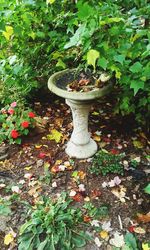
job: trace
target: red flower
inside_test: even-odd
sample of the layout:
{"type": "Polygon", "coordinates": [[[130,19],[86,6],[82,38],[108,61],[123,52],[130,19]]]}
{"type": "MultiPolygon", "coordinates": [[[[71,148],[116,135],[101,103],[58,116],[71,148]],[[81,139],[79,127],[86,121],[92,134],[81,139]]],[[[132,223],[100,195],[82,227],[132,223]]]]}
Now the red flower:
{"type": "Polygon", "coordinates": [[[13,115],[15,111],[13,110],[15,109],[9,109],[8,112],[9,114],[13,115]]]}
{"type": "Polygon", "coordinates": [[[17,130],[12,130],[11,132],[11,136],[14,140],[15,139],[19,136],[19,134],[17,130]]]}
{"type": "Polygon", "coordinates": [[[29,122],[27,121],[25,121],[21,123],[21,126],[24,128],[28,128],[29,126],[29,122]]]}
{"type": "Polygon", "coordinates": [[[30,118],[34,118],[35,116],[36,115],[32,112],[29,112],[28,115],[30,118]]]}

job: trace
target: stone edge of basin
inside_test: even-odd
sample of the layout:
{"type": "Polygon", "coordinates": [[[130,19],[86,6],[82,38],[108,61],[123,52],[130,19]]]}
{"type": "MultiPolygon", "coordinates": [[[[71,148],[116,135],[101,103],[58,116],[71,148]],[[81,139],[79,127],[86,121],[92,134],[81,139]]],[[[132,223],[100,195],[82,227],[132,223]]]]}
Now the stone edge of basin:
{"type": "Polygon", "coordinates": [[[67,73],[75,71],[77,69],[68,69],[61,71],[57,72],[52,75],[51,76],[48,81],[48,86],[49,90],[59,96],[64,98],[69,99],[76,101],[85,101],[97,99],[108,94],[113,88],[113,83],[108,84],[102,88],[101,87],[98,91],[97,89],[92,91],[82,93],[78,92],[70,92],[66,90],[64,90],[56,86],[56,81],[63,75],[67,74],[67,73]]]}

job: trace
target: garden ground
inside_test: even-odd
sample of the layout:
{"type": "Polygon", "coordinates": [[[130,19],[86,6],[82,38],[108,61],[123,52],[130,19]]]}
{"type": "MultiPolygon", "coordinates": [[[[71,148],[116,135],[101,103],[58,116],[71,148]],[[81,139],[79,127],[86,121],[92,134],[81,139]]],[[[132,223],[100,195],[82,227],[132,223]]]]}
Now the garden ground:
{"type": "Polygon", "coordinates": [[[125,153],[123,161],[125,171],[123,176],[119,176],[119,183],[113,188],[109,183],[118,174],[109,174],[106,176],[90,174],[89,170],[91,165],[91,159],[84,160],[70,159],[65,153],[65,145],[69,139],[72,129],[72,119],[70,110],[63,100],[52,96],[44,99],[44,101],[34,100],[34,110],[41,118],[38,119],[38,126],[31,132],[27,138],[23,139],[22,145],[18,146],[13,145],[9,147],[9,158],[0,162],[0,194],[7,202],[12,196],[10,204],[5,205],[5,209],[9,208],[10,212],[6,211],[7,216],[0,215],[1,224],[0,227],[0,240],[1,250],[10,249],[17,249],[17,240],[20,225],[24,223],[27,216],[28,204],[34,206],[41,195],[53,197],[58,195],[63,191],[69,192],[73,200],[73,206],[82,208],[84,204],[91,202],[97,207],[106,206],[108,209],[108,213],[104,218],[100,218],[99,222],[102,226],[105,222],[109,222],[109,228],[104,228],[100,233],[93,230],[91,224],[94,218],[88,216],[84,216],[84,221],[88,226],[88,231],[99,241],[95,243],[89,243],[85,249],[101,249],[107,250],[114,249],[110,241],[116,231],[124,235],[128,231],[138,238],[141,243],[145,243],[149,241],[150,235],[150,227],[148,227],[150,220],[150,215],[149,210],[150,206],[149,195],[145,193],[143,189],[148,184],[150,171],[150,161],[148,157],[150,153],[149,148],[150,143],[146,135],[141,129],[136,127],[133,117],[123,118],[113,113],[112,108],[115,103],[108,98],[102,103],[97,102],[93,106],[89,119],[89,129],[93,138],[98,144],[100,149],[115,154],[125,153]],[[4,244],[4,237],[13,229],[14,236],[10,245],[4,244]],[[131,160],[136,160],[138,166],[134,169],[130,167],[131,160]],[[101,247],[97,246],[102,243],[101,247]]]}

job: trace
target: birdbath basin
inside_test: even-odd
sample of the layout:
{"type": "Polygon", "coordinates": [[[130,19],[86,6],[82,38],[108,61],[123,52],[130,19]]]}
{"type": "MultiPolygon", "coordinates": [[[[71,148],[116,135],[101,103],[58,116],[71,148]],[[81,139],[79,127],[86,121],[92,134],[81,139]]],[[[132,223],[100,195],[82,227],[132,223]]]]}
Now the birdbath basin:
{"type": "Polygon", "coordinates": [[[70,92],[67,88],[68,84],[75,78],[76,73],[76,69],[68,69],[56,73],[51,76],[48,81],[48,87],[51,91],[57,95],[66,99],[66,102],[70,107],[72,111],[73,123],[74,128],[69,142],[67,143],[66,152],[70,157],[74,157],[79,159],[83,159],[88,158],[94,155],[97,151],[98,146],[94,140],[90,137],[90,133],[88,131],[88,117],[93,101],[109,93],[112,88],[112,84],[110,83],[105,84],[102,88],[96,88],[90,91],[86,92],[70,92]]]}

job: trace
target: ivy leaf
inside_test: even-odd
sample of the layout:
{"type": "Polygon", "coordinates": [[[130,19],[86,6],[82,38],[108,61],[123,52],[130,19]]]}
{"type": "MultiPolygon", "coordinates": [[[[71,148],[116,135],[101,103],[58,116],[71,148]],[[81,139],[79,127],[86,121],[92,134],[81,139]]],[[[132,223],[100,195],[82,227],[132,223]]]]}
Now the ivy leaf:
{"type": "Polygon", "coordinates": [[[104,69],[105,70],[106,70],[108,62],[104,57],[100,57],[102,58],[99,58],[98,63],[98,65],[104,69]]]}
{"type": "Polygon", "coordinates": [[[92,65],[94,69],[95,72],[95,68],[96,60],[99,58],[100,54],[97,50],[92,49],[88,51],[87,56],[87,63],[88,65],[92,65]]]}
{"type": "Polygon", "coordinates": [[[66,69],[66,64],[59,58],[57,63],[56,66],[56,67],[60,67],[64,69],[66,69]]]}
{"type": "Polygon", "coordinates": [[[123,65],[123,63],[125,60],[125,56],[123,55],[115,55],[114,58],[114,60],[118,62],[123,65]]]}
{"type": "Polygon", "coordinates": [[[86,25],[84,24],[80,26],[76,31],[73,37],[71,37],[70,41],[63,47],[66,49],[67,49],[76,45],[76,46],[80,45],[81,41],[82,34],[84,34],[85,29],[86,25]]]}
{"type": "Polygon", "coordinates": [[[150,194],[150,182],[144,189],[145,193],[150,194]]]}
{"type": "Polygon", "coordinates": [[[134,90],[134,97],[136,95],[139,90],[140,89],[144,89],[144,82],[143,81],[133,80],[131,82],[130,88],[134,90]]]}
{"type": "Polygon", "coordinates": [[[133,64],[129,69],[132,73],[137,73],[141,71],[143,66],[142,65],[140,62],[137,62],[133,64]]]}
{"type": "Polygon", "coordinates": [[[60,142],[62,135],[60,132],[55,129],[54,128],[51,132],[51,134],[47,135],[47,139],[50,140],[55,140],[58,144],[60,142]]]}
{"type": "Polygon", "coordinates": [[[3,31],[3,34],[7,41],[8,40],[9,41],[11,37],[11,36],[13,33],[13,27],[11,26],[7,26],[5,27],[6,31],[3,31]]]}

